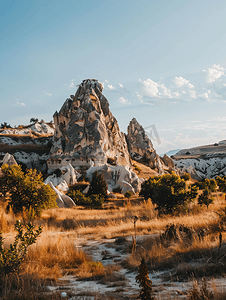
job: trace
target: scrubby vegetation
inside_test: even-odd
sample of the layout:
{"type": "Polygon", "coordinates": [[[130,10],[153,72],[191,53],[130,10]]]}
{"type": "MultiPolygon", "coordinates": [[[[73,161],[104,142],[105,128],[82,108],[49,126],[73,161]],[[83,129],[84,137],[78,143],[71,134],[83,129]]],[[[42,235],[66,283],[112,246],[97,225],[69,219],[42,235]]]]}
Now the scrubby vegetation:
{"type": "Polygon", "coordinates": [[[156,208],[159,212],[164,213],[171,213],[179,209],[184,205],[189,202],[193,202],[198,194],[198,186],[192,186],[189,191],[186,186],[186,182],[189,178],[182,179],[179,175],[173,173],[169,175],[155,176],[151,177],[146,181],[142,184],[140,195],[146,199],[151,198],[153,203],[156,204],[156,208]]]}
{"type": "MultiPolygon", "coordinates": [[[[175,174],[151,177],[142,186],[141,194],[144,198],[132,196],[130,201],[122,199],[109,200],[110,206],[106,198],[106,185],[97,172],[93,178],[93,186],[88,195],[83,195],[81,191],[71,188],[69,194],[79,207],[71,209],[55,208],[47,208],[46,204],[37,209],[41,199],[46,203],[39,190],[43,187],[41,175],[33,171],[22,172],[20,167],[11,168],[2,166],[4,177],[0,177],[1,184],[0,188],[2,193],[0,211],[1,246],[4,241],[5,248],[0,248],[5,257],[14,253],[15,257],[20,257],[18,267],[9,272],[4,272],[0,286],[0,297],[12,299],[51,299],[61,299],[60,293],[48,293],[45,286],[55,284],[59,278],[67,274],[76,275],[78,279],[97,280],[103,284],[110,284],[113,279],[117,277],[122,281],[123,275],[115,275],[121,266],[135,273],[141,288],[140,299],[149,291],[149,298],[154,297],[155,283],[151,284],[148,273],[165,271],[163,280],[180,281],[198,279],[211,276],[224,276],[226,260],[225,256],[226,220],[225,198],[224,191],[225,178],[217,178],[217,180],[206,180],[200,183],[192,181],[189,176],[180,177],[175,174]],[[119,254],[124,253],[128,256],[114,267],[110,265],[105,266],[99,261],[94,261],[80,248],[74,247],[78,238],[97,240],[116,237],[115,246],[119,254]],[[40,238],[34,236],[34,243],[28,246],[28,239],[25,253],[20,256],[16,255],[18,247],[25,236],[23,232],[19,241],[14,248],[15,236],[19,227],[13,228],[17,218],[22,218],[26,225],[32,218],[33,224],[28,226],[42,226],[43,230],[40,238]],[[143,236],[142,240],[137,238],[136,249],[132,251],[133,247],[132,240],[128,238],[134,235],[134,217],[137,217],[136,228],[136,237],[143,236]],[[204,197],[208,196],[209,204],[205,201],[204,197]],[[8,214],[5,209],[9,203],[8,214]],[[27,292],[30,288],[30,298],[27,292]],[[145,280],[141,279],[141,273],[145,280]]],[[[216,299],[223,299],[215,292],[211,290],[203,283],[202,287],[195,286],[187,295],[188,299],[202,299],[203,295],[210,298],[212,293],[216,299]]],[[[32,232],[35,233],[34,227],[30,227],[32,232]]],[[[2,259],[0,266],[4,265],[2,259]]]]}
{"type": "Polygon", "coordinates": [[[0,176],[0,191],[5,197],[9,192],[10,197],[8,201],[7,209],[12,208],[14,213],[21,213],[24,209],[31,214],[31,209],[35,215],[40,216],[43,210],[49,208],[53,207],[57,207],[56,200],[56,195],[51,188],[43,183],[42,175],[37,173],[37,171],[31,169],[26,172],[23,172],[20,166],[14,165],[10,167],[7,165],[2,165],[1,169],[4,176],[0,176]]]}

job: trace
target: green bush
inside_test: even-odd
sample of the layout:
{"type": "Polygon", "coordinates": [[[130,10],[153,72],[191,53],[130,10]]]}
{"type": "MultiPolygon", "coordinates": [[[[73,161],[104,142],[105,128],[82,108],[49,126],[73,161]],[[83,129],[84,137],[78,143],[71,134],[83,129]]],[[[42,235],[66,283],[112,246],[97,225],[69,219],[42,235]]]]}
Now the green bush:
{"type": "Polygon", "coordinates": [[[213,198],[212,198],[208,189],[206,189],[202,192],[203,193],[199,195],[198,199],[198,203],[201,207],[203,204],[207,206],[207,210],[209,206],[209,205],[213,203],[213,198]]]}
{"type": "Polygon", "coordinates": [[[101,208],[105,200],[105,198],[100,194],[94,194],[90,196],[86,196],[79,190],[76,191],[74,190],[70,191],[69,191],[67,195],[72,198],[74,202],[78,205],[86,207],[101,208]]]}
{"type": "Polygon", "coordinates": [[[128,191],[123,195],[129,199],[133,194],[133,192],[132,191],[128,191]]]}
{"type": "Polygon", "coordinates": [[[141,189],[140,195],[146,199],[151,198],[152,202],[157,205],[156,209],[160,212],[166,213],[170,213],[178,209],[186,203],[193,201],[197,197],[198,191],[198,187],[195,186],[190,189],[192,190],[186,190],[186,181],[179,176],[172,172],[172,174],[167,174],[160,176],[155,176],[151,177],[142,184],[141,189]]]}
{"type": "Polygon", "coordinates": [[[8,191],[10,194],[10,199],[8,203],[8,208],[11,207],[14,213],[18,213],[23,212],[24,208],[27,212],[32,209],[36,216],[40,216],[43,210],[48,208],[57,207],[56,199],[56,195],[54,191],[49,186],[44,184],[41,173],[38,174],[36,170],[31,169],[24,173],[20,166],[14,165],[10,167],[7,165],[3,165],[1,168],[4,176],[0,177],[0,191],[4,196],[8,191]]]}
{"type": "Polygon", "coordinates": [[[99,174],[97,170],[93,173],[91,184],[90,182],[90,187],[88,193],[88,195],[92,195],[95,194],[95,195],[99,194],[103,196],[105,200],[107,198],[107,194],[108,186],[107,182],[106,182],[101,174],[99,174]]]}
{"type": "Polygon", "coordinates": [[[28,246],[35,243],[37,238],[41,233],[43,228],[39,227],[36,231],[34,231],[34,227],[30,222],[26,227],[26,231],[24,234],[20,221],[17,220],[15,225],[15,229],[17,232],[17,234],[14,240],[14,243],[10,245],[9,249],[4,249],[3,244],[3,239],[1,231],[0,234],[0,276],[12,273],[17,273],[19,270],[20,266],[26,255],[28,246]]]}
{"type": "Polygon", "coordinates": [[[92,205],[92,201],[90,197],[86,197],[80,190],[71,190],[73,191],[69,191],[67,195],[72,198],[72,199],[76,204],[76,205],[88,207],[92,205]]]}

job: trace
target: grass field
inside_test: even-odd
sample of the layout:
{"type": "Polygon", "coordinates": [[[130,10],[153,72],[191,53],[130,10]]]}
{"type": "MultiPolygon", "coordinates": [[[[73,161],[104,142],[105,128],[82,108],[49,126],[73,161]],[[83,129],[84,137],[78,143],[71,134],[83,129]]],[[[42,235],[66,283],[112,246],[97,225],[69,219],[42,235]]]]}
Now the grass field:
{"type": "MultiPolygon", "coordinates": [[[[60,208],[43,211],[42,217],[33,222],[43,227],[43,231],[36,243],[28,248],[28,255],[22,264],[18,280],[27,280],[28,276],[39,282],[40,290],[44,289],[45,284],[49,281],[53,282],[66,274],[75,274],[79,277],[105,277],[115,272],[113,266],[104,267],[100,262],[95,262],[85,253],[75,247],[75,242],[78,237],[96,240],[124,236],[135,236],[133,218],[135,216],[139,218],[136,224],[136,234],[146,236],[141,245],[137,243],[136,251],[132,253],[131,244],[127,244],[128,259],[124,261],[123,266],[131,270],[136,270],[143,256],[146,260],[149,270],[162,270],[176,267],[175,276],[183,280],[193,274],[199,277],[221,275],[225,272],[218,266],[217,255],[219,243],[219,232],[223,229],[218,213],[222,212],[221,208],[225,208],[225,194],[217,193],[214,198],[214,204],[210,205],[209,209],[195,205],[191,209],[189,213],[181,212],[173,216],[171,215],[158,216],[154,206],[150,200],[146,201],[136,200],[134,196],[130,201],[126,200],[109,200],[107,208],[96,210],[90,210],[79,207],[71,209],[60,208]],[[159,234],[163,232],[168,224],[182,225],[192,228],[196,233],[208,227],[208,235],[201,239],[196,234],[190,243],[182,238],[175,240],[161,242],[159,234]],[[198,260],[203,262],[201,266],[194,263],[198,260]],[[212,261],[204,264],[212,256],[212,261]]],[[[16,216],[11,213],[7,214],[4,209],[4,201],[0,209],[0,229],[3,233],[6,248],[12,243],[15,235],[14,226],[15,220],[19,218],[25,221],[23,216],[16,216]]],[[[9,293],[16,285],[9,282],[13,279],[6,278],[5,286],[1,287],[2,293],[9,293]]],[[[223,241],[221,251],[226,248],[224,242],[226,238],[226,233],[222,231],[223,241]]],[[[32,279],[27,283],[32,285],[32,279]]],[[[221,262],[226,263],[224,257],[221,262]]],[[[55,297],[61,297],[57,293],[55,297]]],[[[22,286],[26,286],[25,282],[22,286]]]]}

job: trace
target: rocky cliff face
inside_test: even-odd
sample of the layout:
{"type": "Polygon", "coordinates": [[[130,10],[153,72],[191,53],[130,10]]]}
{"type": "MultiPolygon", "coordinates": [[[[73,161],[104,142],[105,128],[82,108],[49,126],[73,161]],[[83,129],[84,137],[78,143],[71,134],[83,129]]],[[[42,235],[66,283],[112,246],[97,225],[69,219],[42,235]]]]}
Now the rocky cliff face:
{"type": "Polygon", "coordinates": [[[134,117],[130,122],[127,131],[127,140],[129,152],[132,158],[137,161],[146,164],[160,175],[173,171],[177,172],[174,164],[173,160],[166,155],[162,158],[158,156],[155,150],[151,141],[145,133],[145,131],[141,125],[137,121],[134,117]]]}
{"type": "Polygon", "coordinates": [[[102,92],[103,88],[101,83],[93,79],[87,79],[80,84],[76,93],[66,100],[59,112],[54,113],[54,119],[55,129],[53,146],[51,150],[51,156],[47,162],[49,170],[53,170],[69,164],[70,162],[73,167],[83,167],[88,168],[92,166],[100,166],[105,164],[131,166],[127,145],[124,135],[119,129],[117,121],[109,110],[109,104],[107,99],[103,96],[102,92]]]}

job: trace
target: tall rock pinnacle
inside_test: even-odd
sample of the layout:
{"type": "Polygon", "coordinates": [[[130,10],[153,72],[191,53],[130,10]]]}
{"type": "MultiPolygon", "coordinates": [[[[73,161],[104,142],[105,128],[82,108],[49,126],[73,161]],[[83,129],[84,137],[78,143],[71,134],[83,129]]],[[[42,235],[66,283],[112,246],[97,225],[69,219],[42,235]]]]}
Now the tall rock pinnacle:
{"type": "Polygon", "coordinates": [[[118,165],[131,166],[127,145],[124,134],[119,129],[117,121],[109,110],[109,105],[108,101],[102,94],[103,88],[101,83],[94,79],[86,79],[79,86],[75,96],[71,95],[65,102],[59,112],[54,113],[54,119],[55,129],[53,146],[51,150],[51,156],[48,160],[48,169],[55,169],[69,164],[75,167],[81,167],[100,166],[106,163],[109,163],[118,165]]]}

